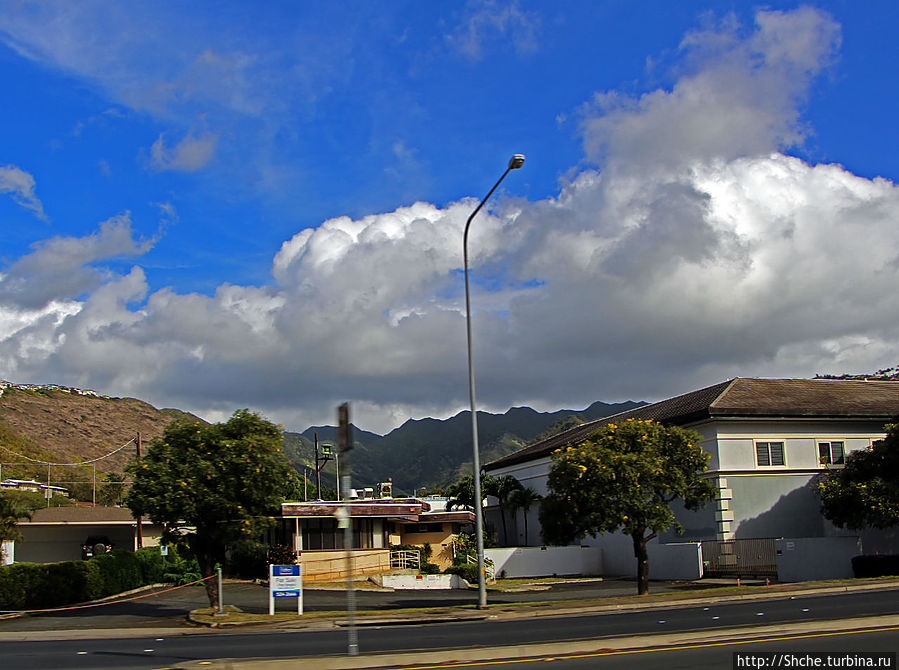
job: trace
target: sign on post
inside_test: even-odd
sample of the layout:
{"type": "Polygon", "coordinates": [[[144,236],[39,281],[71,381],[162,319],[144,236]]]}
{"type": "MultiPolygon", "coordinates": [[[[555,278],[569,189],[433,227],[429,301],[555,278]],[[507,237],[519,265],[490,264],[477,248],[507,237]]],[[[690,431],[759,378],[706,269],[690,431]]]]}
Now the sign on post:
{"type": "Polygon", "coordinates": [[[269,615],[275,615],[275,598],[294,597],[298,598],[297,610],[299,615],[303,615],[302,570],[302,565],[270,565],[269,594],[269,615]]]}

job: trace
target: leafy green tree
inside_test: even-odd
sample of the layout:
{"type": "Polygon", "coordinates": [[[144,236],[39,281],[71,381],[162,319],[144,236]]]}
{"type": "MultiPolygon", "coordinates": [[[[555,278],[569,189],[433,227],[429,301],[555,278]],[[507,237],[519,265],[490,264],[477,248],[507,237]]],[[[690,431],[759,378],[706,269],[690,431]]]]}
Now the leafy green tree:
{"type": "MultiPolygon", "coordinates": [[[[227,422],[211,425],[182,419],[169,424],[162,438],[153,442],[144,457],[129,469],[134,479],[125,502],[135,515],[149,516],[153,522],[166,526],[166,540],[185,540],[198,563],[202,577],[214,576],[216,563],[224,563],[226,548],[251,541],[274,522],[274,517],[287,489],[289,467],[281,449],[282,433],[278,426],[247,410],[238,410],[227,422]]],[[[208,579],[205,584],[211,607],[218,607],[218,592],[214,580],[208,579]]]]}
{"type": "Polygon", "coordinates": [[[537,491],[532,488],[523,486],[513,492],[510,499],[510,504],[513,510],[523,510],[525,545],[527,547],[529,542],[528,525],[528,513],[533,504],[543,498],[537,491]]]}
{"type": "Polygon", "coordinates": [[[2,547],[2,542],[10,540],[15,541],[21,539],[21,533],[16,526],[19,520],[31,518],[31,512],[36,508],[26,502],[26,500],[5,494],[0,494],[0,565],[2,565],[3,554],[2,547]]]}
{"type": "Polygon", "coordinates": [[[669,504],[681,499],[688,510],[698,509],[715,496],[716,489],[704,476],[710,456],[699,446],[700,435],[696,432],[651,421],[630,419],[622,423],[605,425],[579,444],[555,452],[548,482],[551,492],[541,504],[540,518],[545,540],[550,543],[565,544],[586,536],[621,531],[631,537],[637,565],[637,585],[640,596],[648,593],[649,564],[646,544],[661,532],[671,528],[683,532],[669,504]]]}
{"type": "Polygon", "coordinates": [[[498,477],[491,477],[487,484],[487,489],[482,491],[487,495],[491,495],[497,498],[500,512],[503,531],[503,542],[505,546],[509,544],[506,520],[506,510],[511,507],[511,498],[515,493],[523,488],[520,482],[513,476],[508,474],[498,477]]]}
{"type": "Polygon", "coordinates": [[[887,424],[887,438],[876,442],[869,448],[852,452],[847,456],[844,468],[831,471],[821,477],[816,490],[821,498],[824,516],[838,526],[858,529],[868,526],[884,529],[899,525],[899,424],[887,424]]]}
{"type": "Polygon", "coordinates": [[[125,482],[126,477],[124,473],[109,472],[102,476],[101,483],[96,492],[96,500],[99,505],[108,506],[112,506],[119,505],[125,497],[127,486],[125,482]]]}

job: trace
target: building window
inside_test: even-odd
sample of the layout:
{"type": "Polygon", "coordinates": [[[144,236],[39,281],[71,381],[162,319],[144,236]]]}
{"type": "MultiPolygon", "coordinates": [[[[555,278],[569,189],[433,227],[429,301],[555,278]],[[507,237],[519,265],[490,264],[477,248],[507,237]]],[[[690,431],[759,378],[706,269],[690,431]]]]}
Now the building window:
{"type": "Polygon", "coordinates": [[[406,533],[439,533],[443,531],[443,523],[420,523],[418,524],[410,524],[406,525],[405,530],[406,533]]]}
{"type": "Polygon", "coordinates": [[[784,442],[756,442],[757,465],[762,466],[785,466],[784,447],[784,442]]]}
{"type": "Polygon", "coordinates": [[[844,445],[843,441],[833,441],[829,442],[818,442],[819,462],[823,465],[843,465],[845,461],[844,445]]]}

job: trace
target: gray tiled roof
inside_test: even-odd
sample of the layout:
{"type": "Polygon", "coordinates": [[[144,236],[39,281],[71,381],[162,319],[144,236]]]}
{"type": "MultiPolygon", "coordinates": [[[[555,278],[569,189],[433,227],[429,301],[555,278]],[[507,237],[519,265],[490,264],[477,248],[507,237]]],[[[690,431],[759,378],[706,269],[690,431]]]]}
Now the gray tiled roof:
{"type": "MultiPolygon", "coordinates": [[[[42,508],[33,512],[30,523],[57,523],[61,524],[70,523],[120,523],[125,522],[136,523],[136,522],[129,508],[94,506],[71,506],[42,508]]],[[[23,521],[18,522],[27,525],[29,521],[23,521]]],[[[149,519],[144,518],[144,524],[149,519]]]]}
{"type": "Polygon", "coordinates": [[[561,447],[581,441],[597,429],[609,423],[631,419],[650,419],[673,425],[686,425],[713,417],[761,416],[787,418],[822,417],[854,418],[887,421],[899,414],[899,382],[822,379],[770,379],[737,378],[575,427],[488,463],[485,467],[487,471],[544,457],[561,447]]]}

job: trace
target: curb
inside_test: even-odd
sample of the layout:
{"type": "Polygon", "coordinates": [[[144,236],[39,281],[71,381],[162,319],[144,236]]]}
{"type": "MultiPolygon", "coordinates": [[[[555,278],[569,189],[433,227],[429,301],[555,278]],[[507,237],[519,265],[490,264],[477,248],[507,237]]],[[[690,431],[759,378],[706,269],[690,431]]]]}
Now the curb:
{"type": "MultiPolygon", "coordinates": [[[[591,613],[605,613],[631,611],[645,611],[714,604],[737,601],[751,601],[801,597],[892,588],[899,586],[899,581],[886,584],[871,584],[849,585],[821,588],[812,588],[784,591],[774,590],[766,592],[690,598],[651,602],[628,602],[602,605],[586,603],[582,605],[571,604],[555,607],[553,603],[525,604],[518,606],[506,604],[502,605],[503,610],[483,610],[476,613],[450,613],[444,614],[380,616],[357,616],[354,622],[359,627],[367,626],[412,625],[501,618],[506,619],[581,615],[591,613]]],[[[193,618],[192,611],[187,618],[192,623],[210,628],[228,628],[266,624],[277,624],[291,628],[303,628],[325,624],[337,627],[347,627],[350,623],[345,619],[329,618],[325,617],[312,621],[291,618],[268,621],[230,622],[201,621],[193,618]]]]}

